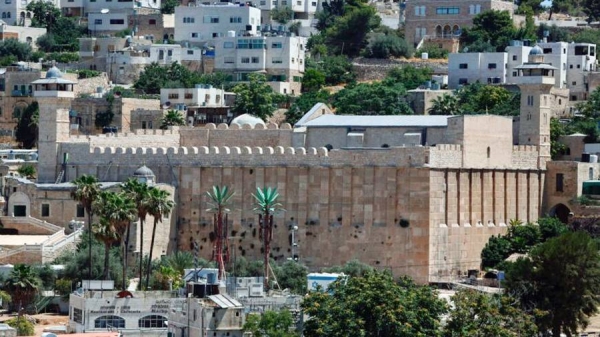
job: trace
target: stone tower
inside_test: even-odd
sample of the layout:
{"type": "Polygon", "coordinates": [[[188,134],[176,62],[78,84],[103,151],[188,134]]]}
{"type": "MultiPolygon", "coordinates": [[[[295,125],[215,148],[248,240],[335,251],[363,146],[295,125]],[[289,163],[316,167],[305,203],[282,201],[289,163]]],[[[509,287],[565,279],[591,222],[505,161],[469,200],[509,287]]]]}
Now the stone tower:
{"type": "Polygon", "coordinates": [[[69,117],[69,111],[74,95],[73,89],[76,83],[62,78],[62,74],[58,68],[53,67],[46,73],[46,77],[32,82],[34,92],[33,94],[39,105],[39,117],[38,150],[39,154],[38,163],[38,181],[42,183],[51,183],[57,181],[59,174],[61,175],[60,181],[65,181],[65,175],[60,173],[61,170],[57,170],[58,164],[65,164],[63,159],[66,155],[58,152],[60,142],[68,141],[70,124],[69,117]]]}
{"type": "Polygon", "coordinates": [[[518,144],[537,146],[539,150],[538,168],[545,169],[545,163],[550,160],[550,132],[551,102],[550,91],[555,82],[554,75],[555,68],[544,62],[544,57],[542,49],[537,45],[529,52],[529,61],[517,67],[518,75],[516,82],[520,89],[521,93],[520,115],[518,144]]]}

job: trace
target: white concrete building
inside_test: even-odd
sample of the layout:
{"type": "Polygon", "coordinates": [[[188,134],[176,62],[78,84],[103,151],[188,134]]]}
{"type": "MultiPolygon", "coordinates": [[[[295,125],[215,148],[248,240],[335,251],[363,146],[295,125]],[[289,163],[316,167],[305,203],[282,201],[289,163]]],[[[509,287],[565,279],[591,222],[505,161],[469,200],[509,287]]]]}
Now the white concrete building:
{"type": "Polygon", "coordinates": [[[188,126],[193,126],[202,125],[208,123],[220,123],[227,122],[235,116],[229,111],[235,100],[235,94],[226,92],[224,90],[203,84],[196,84],[195,88],[177,88],[169,89],[167,88],[161,89],[160,98],[161,104],[164,109],[174,109],[180,111],[186,120],[188,126]]]}
{"type": "Polygon", "coordinates": [[[12,38],[16,38],[20,42],[29,44],[33,49],[37,49],[36,39],[45,34],[46,34],[46,28],[40,28],[19,26],[9,25],[1,19],[0,22],[0,40],[4,40],[12,38]]]}
{"type": "Polygon", "coordinates": [[[261,18],[261,12],[259,8],[243,5],[236,5],[229,3],[216,5],[182,6],[177,7],[175,11],[175,32],[174,36],[176,41],[186,41],[192,44],[199,44],[220,37],[231,36],[256,36],[260,30],[261,18]]]}
{"type": "Polygon", "coordinates": [[[215,70],[233,74],[233,81],[246,81],[249,73],[264,73],[274,90],[283,94],[295,95],[300,94],[302,76],[304,72],[306,38],[302,37],[283,36],[263,37],[223,37],[215,40],[215,70]]]}
{"type": "Polygon", "coordinates": [[[121,31],[129,27],[128,16],[128,12],[124,11],[116,12],[101,13],[99,12],[92,12],[88,13],[88,29],[92,34],[93,36],[97,36],[99,33],[113,31],[111,32],[121,31]]]}
{"type": "Polygon", "coordinates": [[[448,70],[449,76],[448,81],[449,87],[455,89],[461,85],[465,85],[477,82],[493,84],[506,83],[507,67],[507,53],[452,53],[449,55],[448,70]]]}
{"type": "MultiPolygon", "coordinates": [[[[119,0],[115,1],[111,0],[84,0],[84,12],[90,15],[93,13],[100,13],[104,10],[109,10],[106,14],[118,12],[125,12],[133,14],[135,11],[139,11],[142,9],[160,11],[161,5],[161,0],[119,0]]],[[[72,0],[75,2],[80,0],[72,0]]]]}
{"type": "MultiPolygon", "coordinates": [[[[448,70],[449,74],[449,88],[454,89],[463,84],[478,82],[485,83],[514,84],[518,76],[517,67],[526,61],[532,46],[514,45],[508,47],[505,53],[450,53],[449,58],[448,70]]],[[[554,67],[555,88],[565,88],[570,90],[569,101],[586,100],[589,94],[588,79],[589,74],[596,71],[597,58],[595,45],[587,43],[573,43],[559,42],[541,43],[536,44],[543,50],[544,62],[554,67]]]]}

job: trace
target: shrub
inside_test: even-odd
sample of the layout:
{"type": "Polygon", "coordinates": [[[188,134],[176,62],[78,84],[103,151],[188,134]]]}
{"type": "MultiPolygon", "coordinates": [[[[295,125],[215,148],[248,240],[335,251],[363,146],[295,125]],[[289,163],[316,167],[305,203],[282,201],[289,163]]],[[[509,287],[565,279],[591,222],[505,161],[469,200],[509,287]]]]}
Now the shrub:
{"type": "Polygon", "coordinates": [[[35,334],[34,328],[34,324],[29,321],[24,317],[17,317],[4,322],[17,330],[17,336],[31,336],[35,334]]]}
{"type": "Polygon", "coordinates": [[[416,54],[420,57],[421,53],[428,53],[428,57],[434,59],[447,59],[449,54],[448,50],[439,47],[439,46],[432,44],[425,44],[424,46],[419,49],[418,50],[416,54]]]}
{"type": "Polygon", "coordinates": [[[0,295],[1,305],[2,308],[8,308],[8,304],[11,302],[11,298],[10,294],[5,291],[0,291],[0,295]]]}

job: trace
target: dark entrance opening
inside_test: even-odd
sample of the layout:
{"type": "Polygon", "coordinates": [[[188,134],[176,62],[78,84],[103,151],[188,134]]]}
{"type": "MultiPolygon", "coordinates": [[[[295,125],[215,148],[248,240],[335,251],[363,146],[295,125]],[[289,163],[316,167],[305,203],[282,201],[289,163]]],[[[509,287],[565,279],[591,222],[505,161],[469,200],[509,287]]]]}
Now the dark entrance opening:
{"type": "Polygon", "coordinates": [[[561,203],[554,206],[550,211],[550,216],[554,216],[558,218],[563,223],[567,224],[569,219],[569,215],[571,211],[567,206],[561,203]]]}
{"type": "Polygon", "coordinates": [[[14,206],[13,207],[13,215],[16,217],[25,217],[26,215],[26,210],[27,206],[21,205],[16,205],[14,206]]]}

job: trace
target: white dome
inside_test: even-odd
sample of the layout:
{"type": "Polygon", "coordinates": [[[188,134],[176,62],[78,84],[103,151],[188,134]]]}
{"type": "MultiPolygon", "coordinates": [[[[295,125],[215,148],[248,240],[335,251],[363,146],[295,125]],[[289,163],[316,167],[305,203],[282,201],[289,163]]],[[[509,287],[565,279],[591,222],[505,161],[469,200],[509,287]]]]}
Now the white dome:
{"type": "Polygon", "coordinates": [[[265,123],[262,119],[250,114],[242,114],[232,120],[231,124],[237,124],[241,126],[246,125],[250,125],[253,127],[259,124],[265,125],[265,123]]]}

